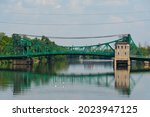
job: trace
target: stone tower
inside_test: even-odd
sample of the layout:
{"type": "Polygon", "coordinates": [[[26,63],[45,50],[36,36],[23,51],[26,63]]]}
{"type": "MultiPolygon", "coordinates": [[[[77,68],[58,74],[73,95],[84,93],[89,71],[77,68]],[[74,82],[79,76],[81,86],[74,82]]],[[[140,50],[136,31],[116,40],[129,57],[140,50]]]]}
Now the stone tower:
{"type": "Polygon", "coordinates": [[[115,49],[115,55],[114,62],[114,66],[117,70],[118,67],[126,67],[130,66],[130,47],[128,43],[126,42],[118,42],[117,44],[116,42],[115,49]]]}

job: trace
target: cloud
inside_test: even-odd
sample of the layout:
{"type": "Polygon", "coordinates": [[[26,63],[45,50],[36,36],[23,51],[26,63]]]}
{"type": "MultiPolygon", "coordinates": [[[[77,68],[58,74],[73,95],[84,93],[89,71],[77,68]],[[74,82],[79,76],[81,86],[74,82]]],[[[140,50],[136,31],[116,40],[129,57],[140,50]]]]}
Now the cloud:
{"type": "Polygon", "coordinates": [[[57,8],[61,8],[60,0],[24,0],[24,1],[28,6],[32,6],[41,7],[39,8],[44,7],[48,7],[57,8]]]}
{"type": "MultiPolygon", "coordinates": [[[[14,22],[21,22],[45,24],[56,24],[75,23],[79,24],[90,23],[117,22],[121,22],[133,20],[142,19],[149,17],[148,13],[139,13],[137,11],[149,9],[149,0],[121,0],[0,0],[1,16],[1,21],[14,22]],[[49,14],[78,14],[100,14],[98,15],[61,15],[46,15],[49,14]],[[131,12],[136,12],[138,13],[132,14],[123,14],[118,12],[131,12]],[[33,15],[35,14],[41,14],[39,15],[33,15]],[[105,15],[100,15],[104,13],[105,15]]],[[[103,35],[107,34],[126,33],[130,33],[134,34],[138,42],[139,37],[137,36],[142,35],[141,37],[147,39],[149,36],[149,22],[137,22],[139,23],[127,24],[129,23],[123,24],[106,25],[80,26],[50,26],[18,25],[14,25],[13,27],[9,24],[1,24],[0,29],[10,33],[11,32],[29,33],[30,34],[34,33],[38,35],[44,34],[57,36],[61,35],[66,36],[90,35],[103,35]]]]}
{"type": "Polygon", "coordinates": [[[94,4],[95,3],[99,0],[68,0],[68,4],[67,2],[66,5],[72,12],[81,12],[88,8],[93,6],[94,4]]]}
{"type": "Polygon", "coordinates": [[[31,2],[37,4],[37,5],[48,6],[53,6],[58,5],[58,0],[28,0],[29,4],[31,2]]]}
{"type": "Polygon", "coordinates": [[[105,0],[104,3],[106,5],[111,5],[120,6],[129,4],[129,0],[105,0]]]}
{"type": "Polygon", "coordinates": [[[117,5],[117,6],[121,5],[125,5],[129,3],[129,0],[0,0],[0,5],[4,5],[5,7],[5,4],[7,8],[8,4],[10,9],[10,6],[15,7],[13,8],[20,7],[18,8],[25,7],[23,8],[30,7],[47,7],[54,8],[58,9],[63,7],[63,8],[72,10],[73,12],[76,11],[81,11],[87,8],[92,7],[99,5],[114,5],[112,6],[117,5]]]}
{"type": "Polygon", "coordinates": [[[15,11],[25,12],[25,7],[24,9],[23,1],[17,0],[1,0],[0,5],[1,8],[4,13],[6,12],[15,11]]]}
{"type": "Polygon", "coordinates": [[[17,1],[15,6],[16,7],[12,6],[14,10],[22,12],[25,12],[25,8],[23,7],[23,3],[21,1],[17,1]]]}

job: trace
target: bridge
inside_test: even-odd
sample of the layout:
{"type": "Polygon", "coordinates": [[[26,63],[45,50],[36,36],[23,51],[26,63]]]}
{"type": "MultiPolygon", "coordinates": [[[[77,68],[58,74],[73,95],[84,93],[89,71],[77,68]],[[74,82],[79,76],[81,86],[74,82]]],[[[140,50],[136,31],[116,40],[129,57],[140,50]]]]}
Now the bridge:
{"type": "MultiPolygon", "coordinates": [[[[130,48],[130,58],[131,60],[146,61],[150,61],[150,58],[147,57],[142,54],[139,49],[134,42],[130,34],[117,35],[120,38],[106,43],[96,44],[98,45],[80,46],[58,46],[58,47],[54,49],[49,45],[45,42],[38,41],[40,40],[36,38],[36,42],[35,40],[34,43],[30,37],[33,35],[14,34],[12,36],[12,41],[13,43],[6,46],[6,48],[4,48],[3,52],[0,53],[0,60],[4,60],[23,59],[35,57],[45,56],[47,57],[53,55],[83,55],[100,56],[100,57],[113,59],[115,56],[115,45],[120,42],[125,42],[129,44],[130,48]]],[[[104,37],[116,37],[116,35],[109,35],[111,36],[101,36],[104,37]]],[[[96,38],[102,38],[100,37],[93,37],[96,38]]],[[[78,38],[80,37],[75,37],[78,38]]]]}

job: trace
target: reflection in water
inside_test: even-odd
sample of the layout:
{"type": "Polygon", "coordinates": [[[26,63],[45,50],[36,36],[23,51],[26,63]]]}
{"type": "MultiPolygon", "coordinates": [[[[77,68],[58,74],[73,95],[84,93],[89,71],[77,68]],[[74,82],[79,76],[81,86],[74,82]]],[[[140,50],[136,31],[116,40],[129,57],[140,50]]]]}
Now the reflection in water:
{"type": "Polygon", "coordinates": [[[7,71],[3,71],[0,75],[4,77],[2,77],[0,78],[0,82],[1,88],[5,89],[6,88],[10,87],[9,84],[11,85],[13,92],[14,95],[17,95],[24,92],[25,91],[30,90],[33,84],[37,86],[45,85],[48,84],[52,86],[53,87],[64,87],[68,85],[69,84],[73,85],[72,86],[77,84],[84,85],[94,85],[98,87],[111,87],[111,82],[114,81],[114,75],[113,73],[95,74],[87,74],[89,75],[83,74],[78,74],[80,75],[72,74],[66,74],[68,75],[62,74],[51,74],[53,75],[45,74],[41,74],[29,72],[17,72],[7,71]],[[5,85],[6,83],[7,85],[7,86],[5,85]]]}
{"type": "Polygon", "coordinates": [[[115,69],[114,73],[115,71],[115,85],[116,89],[119,89],[119,91],[126,95],[130,95],[131,91],[130,93],[130,66],[126,67],[122,67],[119,69],[115,69]]]}
{"type": "Polygon", "coordinates": [[[62,62],[54,62],[47,64],[35,64],[34,66],[26,65],[5,65],[1,66],[0,71],[0,90],[7,90],[7,88],[11,87],[13,92],[13,95],[17,95],[24,92],[25,91],[30,90],[33,82],[36,86],[38,86],[43,85],[49,83],[49,81],[51,77],[51,75],[55,75],[56,73],[62,69],[67,69],[68,65],[65,60],[62,62]]]}
{"type": "Polygon", "coordinates": [[[12,65],[12,70],[27,71],[31,71],[33,66],[31,65],[12,65]]]}
{"type": "MultiPolygon", "coordinates": [[[[97,94],[105,96],[103,97],[108,97],[105,93],[109,90],[114,93],[112,94],[118,96],[123,94],[124,95],[128,97],[131,95],[133,87],[130,85],[132,85],[134,80],[131,80],[130,75],[130,71],[136,73],[136,70],[130,69],[130,66],[126,69],[117,69],[113,71],[113,64],[112,62],[90,61],[86,61],[81,63],[78,61],[69,62],[65,61],[62,62],[58,61],[60,62],[55,62],[48,64],[38,64],[31,66],[4,66],[4,67],[0,69],[0,94],[4,93],[8,93],[8,91],[11,91],[13,95],[17,96],[22,95],[29,95],[25,92],[31,92],[30,97],[31,100],[32,98],[32,91],[39,88],[41,92],[44,90],[43,87],[47,86],[49,87],[45,90],[52,89],[51,90],[48,95],[48,91],[43,94],[39,93],[37,94],[40,98],[40,95],[46,95],[51,96],[52,96],[52,91],[57,97],[56,98],[60,96],[58,91],[64,92],[63,95],[66,95],[66,91],[68,96],[69,95],[75,100],[74,95],[78,95],[79,92],[80,97],[85,97],[82,99],[86,99],[88,94],[89,98],[91,95],[94,96],[96,97],[91,99],[100,98],[96,96],[99,95],[97,94]],[[83,91],[86,90],[84,89],[92,91],[92,94],[88,92],[87,94],[83,91]],[[113,92],[119,91],[118,95],[113,92]],[[102,90],[103,93],[97,93],[102,90]],[[98,92],[96,93],[94,95],[94,92],[98,92]]],[[[65,98],[57,98],[60,99],[65,99],[66,97],[64,96],[65,98]]],[[[4,99],[8,97],[1,98],[0,96],[0,99],[4,99]]],[[[138,70],[137,75],[139,72],[138,70]]],[[[112,95],[111,92],[110,95],[112,95]]]]}

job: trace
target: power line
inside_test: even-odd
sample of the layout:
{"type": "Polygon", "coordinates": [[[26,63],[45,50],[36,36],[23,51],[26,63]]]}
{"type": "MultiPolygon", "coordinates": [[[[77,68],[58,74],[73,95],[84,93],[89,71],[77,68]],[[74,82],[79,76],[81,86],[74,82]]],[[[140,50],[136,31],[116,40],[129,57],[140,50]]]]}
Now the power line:
{"type": "Polygon", "coordinates": [[[56,16],[54,15],[58,16],[61,15],[59,16],[66,15],[106,15],[119,14],[124,14],[122,15],[127,14],[132,14],[139,13],[137,14],[142,13],[146,12],[144,13],[149,12],[150,12],[150,10],[145,10],[147,11],[131,11],[133,12],[129,11],[125,12],[126,11],[122,12],[115,12],[107,13],[109,12],[99,13],[78,13],[72,14],[74,13],[54,13],[56,14],[52,13],[30,13],[16,12],[8,12],[6,13],[10,13],[14,15],[14,14],[21,15],[41,15],[39,16],[47,15],[56,16]]]}
{"type": "Polygon", "coordinates": [[[105,25],[120,24],[125,24],[132,23],[145,22],[149,22],[150,20],[150,19],[141,19],[137,20],[131,20],[127,21],[113,22],[108,22],[94,23],[73,23],[75,24],[71,23],[61,23],[63,24],[59,23],[50,23],[52,24],[46,23],[34,23],[20,22],[14,22],[0,21],[1,24],[6,24],[21,25],[35,25],[39,26],[37,25],[42,26],[88,26],[97,25],[95,26],[100,25],[105,25]]]}

